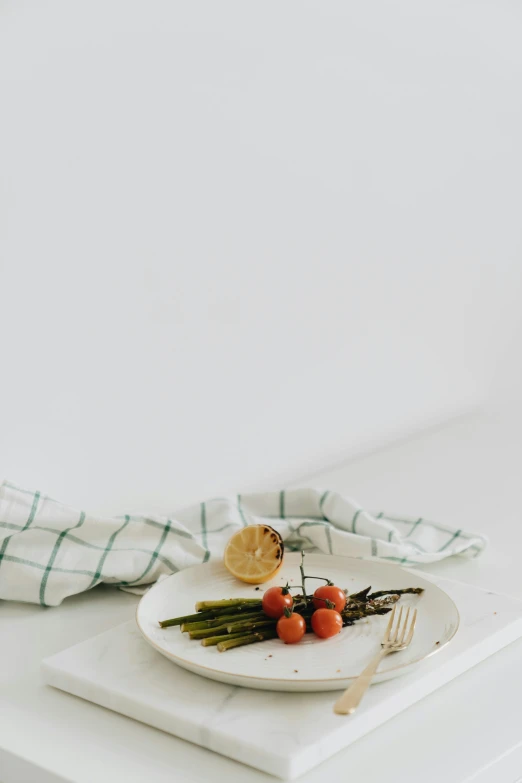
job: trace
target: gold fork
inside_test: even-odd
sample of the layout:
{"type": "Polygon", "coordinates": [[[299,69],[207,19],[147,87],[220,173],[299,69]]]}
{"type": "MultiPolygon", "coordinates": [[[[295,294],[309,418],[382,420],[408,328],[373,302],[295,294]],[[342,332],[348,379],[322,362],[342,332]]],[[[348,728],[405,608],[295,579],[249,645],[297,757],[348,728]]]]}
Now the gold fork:
{"type": "Polygon", "coordinates": [[[395,624],[396,609],[394,605],[381,645],[381,649],[357,678],[340,697],[334,706],[334,712],[342,715],[351,714],[356,710],[372,680],[382,659],[390,653],[397,652],[405,649],[411,642],[413,637],[417,615],[417,609],[414,609],[410,621],[410,607],[408,607],[403,620],[403,606],[398,613],[397,621],[395,624]]]}

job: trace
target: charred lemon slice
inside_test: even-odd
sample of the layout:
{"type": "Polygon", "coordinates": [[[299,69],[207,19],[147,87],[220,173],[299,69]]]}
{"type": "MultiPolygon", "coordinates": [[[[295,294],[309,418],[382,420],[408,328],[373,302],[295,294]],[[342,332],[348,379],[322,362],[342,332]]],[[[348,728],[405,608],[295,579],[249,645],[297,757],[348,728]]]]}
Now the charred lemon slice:
{"type": "Polygon", "coordinates": [[[266,582],[275,576],[281,567],[284,554],[284,544],[281,535],[269,525],[251,525],[240,530],[233,535],[226,546],[224,554],[224,565],[233,576],[246,583],[253,584],[258,584],[266,582]]]}

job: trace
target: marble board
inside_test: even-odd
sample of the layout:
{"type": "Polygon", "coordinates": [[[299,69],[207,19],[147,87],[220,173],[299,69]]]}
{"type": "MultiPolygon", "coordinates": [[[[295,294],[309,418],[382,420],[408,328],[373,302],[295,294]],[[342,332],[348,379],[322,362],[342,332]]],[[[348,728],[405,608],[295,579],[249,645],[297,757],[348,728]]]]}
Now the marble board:
{"type": "Polygon", "coordinates": [[[284,779],[294,779],[497,651],[522,636],[522,601],[450,580],[423,576],[438,585],[455,601],[461,616],[460,629],[451,644],[401,677],[372,686],[358,711],[353,716],[337,716],[331,709],[337,693],[289,693],[254,690],[218,683],[189,672],[170,662],[146,643],[133,620],[44,660],[41,668],[47,684],[284,779]]]}

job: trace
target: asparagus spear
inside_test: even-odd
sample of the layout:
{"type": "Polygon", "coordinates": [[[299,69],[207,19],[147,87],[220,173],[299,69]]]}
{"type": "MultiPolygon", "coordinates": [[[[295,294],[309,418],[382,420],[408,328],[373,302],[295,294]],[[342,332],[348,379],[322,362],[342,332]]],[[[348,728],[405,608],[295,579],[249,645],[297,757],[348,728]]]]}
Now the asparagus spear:
{"type": "Polygon", "coordinates": [[[273,626],[275,629],[276,621],[266,617],[264,620],[253,622],[255,621],[247,621],[244,623],[236,623],[225,625],[221,625],[215,628],[196,630],[189,633],[189,639],[201,639],[213,636],[219,634],[242,632],[243,634],[250,633],[259,628],[264,628],[268,626],[273,626]]]}
{"type": "Polygon", "coordinates": [[[363,590],[353,594],[348,595],[348,602],[365,602],[369,593],[371,589],[371,585],[369,587],[363,590]]]}
{"type": "Polygon", "coordinates": [[[189,633],[189,638],[192,640],[198,640],[217,635],[224,634],[228,633],[228,627],[225,623],[216,627],[197,630],[191,631],[189,633]]]}
{"type": "Polygon", "coordinates": [[[247,612],[262,611],[262,601],[257,599],[256,603],[251,602],[239,604],[231,607],[222,607],[214,609],[208,611],[214,611],[216,617],[229,614],[247,612]]]}
{"type": "Polygon", "coordinates": [[[230,623],[226,626],[229,633],[233,633],[241,631],[247,632],[251,629],[255,629],[267,626],[275,626],[277,622],[276,620],[265,616],[265,619],[260,620],[244,621],[234,623],[230,623]]]}
{"type": "Polygon", "coordinates": [[[208,620],[217,619],[224,615],[229,615],[238,613],[259,612],[262,610],[262,603],[257,599],[253,600],[247,599],[240,599],[243,603],[231,606],[223,607],[218,607],[204,611],[199,611],[196,613],[173,618],[161,621],[159,623],[161,627],[168,627],[180,625],[184,623],[198,622],[208,620]]]}
{"type": "Polygon", "coordinates": [[[266,615],[262,612],[255,612],[253,613],[238,613],[231,615],[219,616],[215,619],[198,622],[182,623],[181,628],[182,632],[187,632],[209,628],[214,628],[227,623],[242,620],[266,619],[266,615]]]}
{"type": "Polygon", "coordinates": [[[408,594],[420,595],[424,592],[424,588],[404,588],[406,589],[389,590],[385,590],[377,591],[368,595],[368,600],[374,600],[381,597],[386,595],[393,594],[398,596],[408,594]]]}
{"type": "Polygon", "coordinates": [[[200,601],[196,603],[196,611],[199,612],[223,608],[236,607],[242,605],[258,605],[260,609],[263,602],[258,598],[239,598],[235,599],[226,599],[206,601],[200,601]]]}
{"type": "Polygon", "coordinates": [[[236,634],[227,634],[203,638],[201,641],[202,646],[211,646],[216,645],[223,641],[226,641],[244,637],[244,632],[240,632],[236,634]]]}
{"type": "Polygon", "coordinates": [[[266,630],[240,636],[233,639],[229,638],[222,641],[217,644],[217,648],[219,652],[223,652],[233,648],[258,642],[274,638],[277,636],[275,629],[266,629],[266,630]]]}
{"type": "Polygon", "coordinates": [[[383,596],[391,595],[422,594],[424,590],[423,588],[408,588],[393,590],[394,589],[377,591],[370,594],[371,586],[355,594],[348,595],[348,602],[363,603],[380,598],[383,596]]]}
{"type": "Polygon", "coordinates": [[[180,625],[186,622],[198,621],[212,619],[216,616],[214,613],[209,611],[209,612],[194,614],[187,615],[160,621],[159,624],[162,628],[180,625]]]}
{"type": "Polygon", "coordinates": [[[377,598],[367,602],[366,606],[393,606],[400,598],[400,596],[392,593],[393,594],[386,595],[382,597],[377,598]]]}
{"type": "Polygon", "coordinates": [[[341,613],[342,620],[350,623],[350,624],[365,617],[376,615],[383,615],[389,613],[393,608],[384,606],[382,607],[369,608],[365,611],[355,610],[357,611],[346,611],[341,613]]]}

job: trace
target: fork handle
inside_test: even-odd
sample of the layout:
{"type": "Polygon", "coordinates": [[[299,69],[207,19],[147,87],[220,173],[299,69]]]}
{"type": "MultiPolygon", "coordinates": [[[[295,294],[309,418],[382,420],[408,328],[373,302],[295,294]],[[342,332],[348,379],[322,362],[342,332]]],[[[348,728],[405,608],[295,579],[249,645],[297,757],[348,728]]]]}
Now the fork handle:
{"type": "Polygon", "coordinates": [[[334,706],[334,712],[341,715],[352,714],[356,709],[360,703],[374,676],[380,663],[389,651],[383,647],[374,657],[363,671],[341,696],[334,706]]]}

